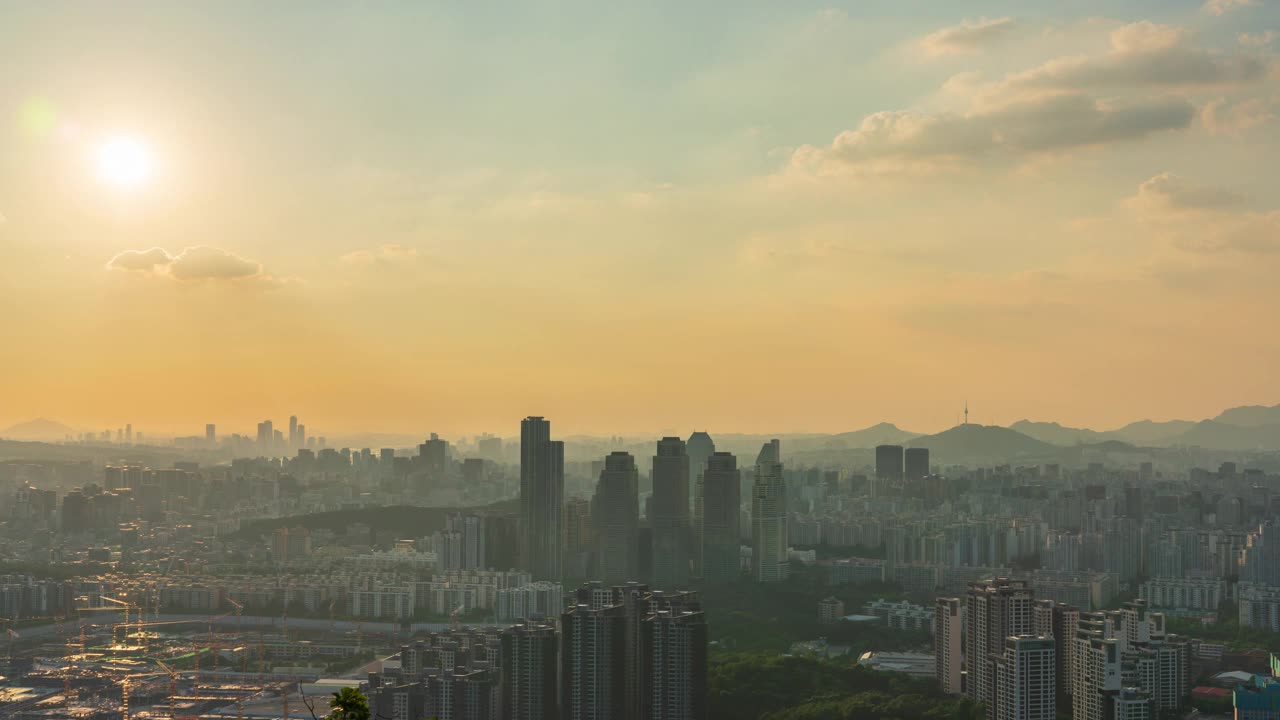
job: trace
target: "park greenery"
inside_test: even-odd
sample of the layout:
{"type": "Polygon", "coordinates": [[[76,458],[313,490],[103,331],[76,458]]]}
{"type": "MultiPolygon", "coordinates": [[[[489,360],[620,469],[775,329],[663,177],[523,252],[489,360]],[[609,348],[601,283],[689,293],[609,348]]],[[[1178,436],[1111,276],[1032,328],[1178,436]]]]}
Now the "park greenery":
{"type": "Polygon", "coordinates": [[[917,720],[977,720],[983,716],[982,707],[968,699],[959,699],[941,695],[931,683],[865,669],[848,658],[834,660],[758,653],[722,653],[711,657],[708,675],[708,719],[713,720],[891,720],[911,718],[917,720]]]}
{"type": "Polygon", "coordinates": [[[786,583],[760,584],[745,580],[727,585],[707,585],[698,587],[711,639],[718,650],[752,652],[786,652],[793,642],[824,638],[833,645],[847,646],[854,657],[869,650],[913,650],[929,646],[931,639],[928,633],[896,630],[885,627],[882,623],[851,623],[819,624],[818,619],[818,602],[830,595],[842,601],[848,614],[860,613],[865,604],[878,599],[901,600],[907,598],[897,586],[888,584],[829,585],[827,567],[792,563],[792,576],[786,583]]]}

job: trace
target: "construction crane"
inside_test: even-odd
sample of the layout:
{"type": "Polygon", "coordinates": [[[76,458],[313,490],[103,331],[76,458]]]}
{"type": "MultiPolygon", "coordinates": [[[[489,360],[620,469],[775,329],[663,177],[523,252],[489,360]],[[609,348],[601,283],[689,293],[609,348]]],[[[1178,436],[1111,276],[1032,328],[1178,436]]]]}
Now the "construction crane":
{"type": "Polygon", "coordinates": [[[126,675],[121,678],[121,689],[122,693],[121,708],[121,720],[130,720],[129,701],[131,685],[133,680],[139,678],[148,678],[155,677],[156,673],[138,673],[136,674],[126,675]]]}
{"type": "Polygon", "coordinates": [[[329,607],[330,629],[332,634],[336,632],[335,611],[336,600],[331,600],[329,607]]]}
{"type": "Polygon", "coordinates": [[[458,627],[457,617],[459,612],[463,611],[465,609],[465,605],[461,605],[454,609],[450,615],[451,621],[451,631],[457,631],[458,627]]]}
{"type": "Polygon", "coordinates": [[[158,659],[155,659],[156,664],[164,670],[169,675],[169,716],[171,720],[176,719],[176,702],[175,698],[177,690],[178,673],[171,668],[166,664],[158,659]]]}
{"type": "MultiPolygon", "coordinates": [[[[130,603],[116,599],[104,594],[100,599],[122,606],[124,614],[124,621],[120,625],[124,627],[126,640],[128,636],[129,613],[135,606],[130,603]]],[[[141,611],[139,608],[139,626],[138,630],[140,633],[141,611]]],[[[113,626],[112,635],[113,642],[115,642],[115,629],[113,626]]]]}

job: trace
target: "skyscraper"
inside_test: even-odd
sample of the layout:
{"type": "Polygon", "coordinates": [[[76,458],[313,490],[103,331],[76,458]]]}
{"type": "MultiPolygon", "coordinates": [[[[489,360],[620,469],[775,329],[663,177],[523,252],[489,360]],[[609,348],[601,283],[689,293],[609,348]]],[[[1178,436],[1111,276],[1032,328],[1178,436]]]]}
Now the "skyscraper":
{"type": "Polygon", "coordinates": [[[298,419],[296,415],[292,415],[289,419],[289,428],[288,441],[290,449],[293,449],[299,447],[298,438],[298,419]]]}
{"type": "Polygon", "coordinates": [[[961,601],[957,598],[941,598],[936,598],[935,609],[934,636],[935,640],[935,673],[939,688],[943,692],[949,694],[959,694],[962,689],[962,665],[963,661],[961,601]]]}
{"type": "Polygon", "coordinates": [[[638,473],[634,459],[628,452],[612,452],[605,459],[605,466],[598,479],[593,504],[594,523],[597,551],[597,576],[607,583],[622,583],[636,579],[638,552],[639,507],[638,502],[638,473]]]}
{"type": "Polygon", "coordinates": [[[927,477],[930,473],[930,467],[929,450],[926,448],[916,448],[914,447],[905,449],[905,478],[909,480],[919,480],[927,477]]]}
{"type": "Polygon", "coordinates": [[[994,710],[997,702],[996,689],[995,659],[1004,653],[1006,639],[1012,636],[1027,635],[1032,632],[1032,617],[1033,593],[1026,581],[997,578],[990,580],[970,583],[966,597],[966,647],[965,660],[968,671],[967,694],[988,706],[988,718],[995,719],[994,710]]]}
{"type": "Polygon", "coordinates": [[[563,716],[566,720],[611,720],[629,715],[618,710],[625,708],[626,680],[627,615],[623,605],[610,605],[594,609],[589,605],[580,602],[566,609],[561,616],[561,693],[563,716]]]}
{"type": "Polygon", "coordinates": [[[559,641],[554,626],[528,622],[523,625],[505,629],[501,636],[501,674],[500,697],[501,717],[507,720],[556,720],[560,717],[557,690],[559,641]]]}
{"type": "MultiPolygon", "coordinates": [[[[715,451],[715,443],[706,431],[696,431],[691,434],[686,442],[689,465],[690,491],[694,491],[698,478],[705,469],[708,460],[715,451]]],[[[693,503],[693,496],[689,501],[693,503]]]]}
{"type": "Polygon", "coordinates": [[[651,523],[653,542],[653,584],[665,587],[683,587],[688,582],[690,557],[689,548],[690,525],[689,520],[689,459],[684,441],[677,437],[665,437],[657,443],[657,453],[654,457],[652,475],[653,486],[651,523]]]}
{"type": "Polygon", "coordinates": [[[419,462],[422,470],[426,472],[428,477],[437,481],[443,479],[447,473],[448,464],[449,444],[435,433],[431,433],[429,439],[419,445],[419,462]]]}
{"type": "Polygon", "coordinates": [[[272,423],[269,419],[258,424],[257,429],[257,443],[259,451],[265,453],[269,453],[272,445],[274,434],[272,423]]]}
{"type": "Polygon", "coordinates": [[[521,425],[521,441],[520,494],[523,567],[534,576],[534,580],[559,580],[562,574],[561,551],[564,478],[564,443],[550,440],[550,423],[541,417],[532,416],[524,419],[521,425]]]}
{"type": "MultiPolygon", "coordinates": [[[[1004,653],[995,659],[997,683],[994,716],[997,720],[1054,720],[1056,716],[1055,671],[1055,642],[1052,637],[1023,635],[1005,638],[1004,653]]],[[[988,716],[993,714],[989,705],[988,716]]]]}
{"type": "Polygon", "coordinates": [[[740,578],[741,493],[740,482],[741,473],[737,467],[736,457],[729,452],[716,452],[708,459],[705,470],[699,479],[697,498],[698,516],[696,524],[699,530],[695,552],[700,549],[702,576],[707,583],[728,583],[740,578]]]}
{"type": "Polygon", "coordinates": [[[789,572],[786,521],[786,491],[780,454],[780,442],[774,439],[764,445],[757,458],[752,494],[752,562],[753,576],[757,582],[779,582],[786,579],[789,572]]]}
{"type": "Polygon", "coordinates": [[[207,446],[211,448],[216,447],[217,442],[216,425],[211,423],[205,425],[205,437],[207,446]]]}
{"type": "Polygon", "coordinates": [[[607,718],[611,720],[631,720],[701,718],[706,717],[707,673],[707,633],[702,611],[695,592],[659,592],[637,582],[611,588],[595,581],[577,588],[569,608],[561,615],[562,643],[562,715],[566,718],[607,718]]]}
{"type": "Polygon", "coordinates": [[[882,483],[898,483],[904,478],[904,450],[902,446],[896,445],[880,445],[875,448],[876,470],[876,479],[882,483]]]}
{"type": "Polygon", "coordinates": [[[708,636],[704,615],[699,607],[657,607],[641,621],[641,717],[652,720],[700,720],[706,717],[707,659],[708,636]]]}

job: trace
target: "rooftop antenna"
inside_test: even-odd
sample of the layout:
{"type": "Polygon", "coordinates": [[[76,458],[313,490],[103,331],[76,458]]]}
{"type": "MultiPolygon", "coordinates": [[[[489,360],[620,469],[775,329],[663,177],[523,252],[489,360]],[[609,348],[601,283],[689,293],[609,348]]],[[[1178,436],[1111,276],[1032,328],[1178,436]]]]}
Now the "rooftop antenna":
{"type": "Polygon", "coordinates": [[[969,409],[968,410],[967,398],[964,405],[964,425],[968,425],[969,409]]]}

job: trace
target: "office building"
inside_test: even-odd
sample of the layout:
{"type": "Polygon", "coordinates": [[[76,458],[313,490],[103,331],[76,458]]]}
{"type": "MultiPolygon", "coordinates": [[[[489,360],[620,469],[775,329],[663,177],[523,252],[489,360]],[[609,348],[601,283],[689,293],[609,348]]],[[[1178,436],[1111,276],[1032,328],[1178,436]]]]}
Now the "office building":
{"type": "Polygon", "coordinates": [[[562,557],[561,553],[564,480],[564,443],[550,440],[550,423],[541,417],[530,416],[521,423],[520,520],[522,565],[537,580],[559,580],[562,573],[562,557]]]}
{"type": "Polygon", "coordinates": [[[883,483],[892,484],[900,483],[904,476],[904,450],[902,446],[896,445],[880,445],[875,448],[876,479],[883,483]]]}
{"type": "MultiPolygon", "coordinates": [[[[706,431],[698,431],[691,434],[686,442],[686,449],[689,459],[689,473],[691,494],[700,475],[705,471],[708,460],[716,451],[714,441],[706,431]]],[[[690,500],[691,505],[693,501],[692,494],[690,500]]]]}
{"type": "Polygon", "coordinates": [[[786,530],[786,490],[780,453],[780,443],[776,439],[765,443],[757,458],[754,482],[752,488],[752,575],[757,582],[782,582],[789,575],[788,545],[786,530]]]}
{"type": "Polygon", "coordinates": [[[702,575],[707,583],[728,583],[741,579],[741,475],[735,455],[727,452],[715,452],[708,458],[705,469],[699,480],[698,544],[700,548],[702,575]]]}
{"type": "Polygon", "coordinates": [[[906,480],[920,480],[930,475],[930,461],[929,450],[926,448],[918,448],[914,447],[905,449],[905,469],[904,471],[906,480]]]}
{"type": "Polygon", "coordinates": [[[599,477],[592,505],[596,548],[596,575],[607,583],[623,583],[637,579],[639,511],[638,490],[638,473],[633,456],[620,450],[605,457],[605,465],[599,477]]]}
{"type": "Polygon", "coordinates": [[[443,480],[448,473],[449,461],[449,444],[435,433],[431,433],[429,439],[419,445],[419,454],[418,461],[422,470],[426,473],[428,478],[434,481],[443,480]]]}
{"type": "Polygon", "coordinates": [[[653,458],[652,471],[653,493],[649,519],[652,530],[653,581],[656,586],[682,588],[688,583],[690,561],[689,542],[690,530],[689,515],[689,459],[684,441],[677,437],[665,437],[657,443],[657,453],[653,458]]]}

